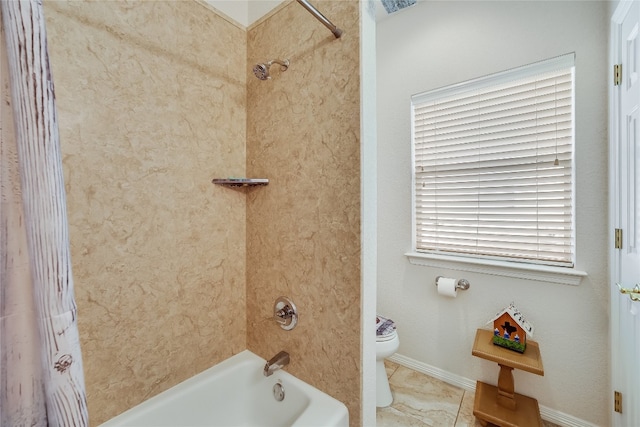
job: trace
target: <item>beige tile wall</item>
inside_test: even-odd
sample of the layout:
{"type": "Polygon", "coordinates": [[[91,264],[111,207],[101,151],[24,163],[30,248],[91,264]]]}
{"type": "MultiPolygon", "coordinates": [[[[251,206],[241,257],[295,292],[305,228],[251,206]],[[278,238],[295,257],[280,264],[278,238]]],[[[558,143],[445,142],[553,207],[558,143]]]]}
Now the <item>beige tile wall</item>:
{"type": "Polygon", "coordinates": [[[91,424],[98,424],[181,381],[246,348],[245,232],[246,195],[210,184],[211,178],[245,174],[246,108],[246,31],[228,22],[200,4],[190,1],[78,2],[45,2],[49,47],[56,88],[68,205],[74,274],[91,424]]]}
{"type": "Polygon", "coordinates": [[[358,1],[315,1],[315,5],[346,32],[339,40],[295,2],[289,3],[248,31],[229,23],[200,4],[192,1],[116,2],[45,2],[49,46],[56,88],[67,191],[76,295],[92,426],[98,424],[247,347],[266,359],[284,348],[292,354],[289,371],[349,405],[352,427],[360,424],[360,199],[359,30],[358,1]],[[279,329],[271,319],[273,301],[281,294],[293,297],[301,313],[299,326],[289,333],[279,329]],[[240,192],[211,185],[210,178],[245,175],[270,178],[269,186],[240,192]],[[289,57],[292,66],[286,73],[272,67],[273,80],[262,82],[251,75],[252,64],[277,57],[289,57]]]}
{"type": "Polygon", "coordinates": [[[250,176],[270,178],[270,185],[249,192],[247,211],[247,305],[249,349],[266,359],[283,349],[291,354],[290,372],[347,404],[352,426],[360,425],[360,150],[359,7],[357,1],[313,1],[315,6],[345,32],[339,40],[296,2],[290,3],[248,31],[248,80],[247,171],[250,176]],[[273,303],[279,295],[291,296],[300,313],[299,325],[293,331],[283,331],[271,320],[273,303]],[[292,63],[287,71],[281,72],[276,64],[272,68],[272,80],[259,81],[249,71],[253,64],[275,58],[288,58],[292,63]]]}

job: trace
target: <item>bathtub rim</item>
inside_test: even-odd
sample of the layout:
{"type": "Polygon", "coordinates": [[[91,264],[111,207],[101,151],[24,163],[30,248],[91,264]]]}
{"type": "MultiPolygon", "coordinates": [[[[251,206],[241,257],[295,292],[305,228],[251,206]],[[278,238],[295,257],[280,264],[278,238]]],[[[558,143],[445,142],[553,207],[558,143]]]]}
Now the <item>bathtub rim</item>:
{"type": "MultiPolygon", "coordinates": [[[[247,349],[238,353],[185,380],[121,413],[99,425],[99,427],[122,427],[130,425],[127,421],[135,417],[164,402],[169,402],[172,396],[183,392],[191,387],[199,384],[212,376],[221,376],[231,370],[240,368],[244,364],[254,364],[261,372],[266,360],[247,349]]],[[[284,370],[279,370],[274,375],[286,381],[295,382],[297,386],[313,400],[294,422],[290,427],[304,427],[325,425],[338,426],[349,426],[349,414],[346,405],[323,391],[309,384],[284,370]],[[335,411],[332,411],[332,416],[328,416],[327,407],[335,407],[335,411]]]]}

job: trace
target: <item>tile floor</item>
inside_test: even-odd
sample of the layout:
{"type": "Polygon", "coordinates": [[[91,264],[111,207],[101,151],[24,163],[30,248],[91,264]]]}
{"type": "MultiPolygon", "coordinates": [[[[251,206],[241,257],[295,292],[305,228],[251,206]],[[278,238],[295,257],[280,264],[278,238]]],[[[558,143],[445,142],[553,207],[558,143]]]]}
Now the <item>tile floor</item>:
{"type": "MultiPolygon", "coordinates": [[[[386,361],[387,374],[394,399],[392,405],[386,408],[378,408],[376,417],[377,427],[482,427],[473,415],[473,409],[474,393],[448,384],[419,372],[410,369],[392,362],[386,361]]],[[[544,427],[559,427],[554,424],[544,421],[544,427]]]]}

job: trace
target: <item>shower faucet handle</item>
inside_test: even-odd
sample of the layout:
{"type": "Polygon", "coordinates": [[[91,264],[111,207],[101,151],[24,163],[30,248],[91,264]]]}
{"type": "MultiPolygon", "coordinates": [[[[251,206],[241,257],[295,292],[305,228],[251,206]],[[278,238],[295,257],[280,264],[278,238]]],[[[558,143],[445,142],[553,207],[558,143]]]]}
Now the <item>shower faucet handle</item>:
{"type": "Polygon", "coordinates": [[[286,306],[279,310],[275,313],[275,318],[278,323],[282,324],[286,324],[288,320],[289,319],[293,317],[294,313],[293,309],[288,305],[286,305],[286,306]]]}
{"type": "Polygon", "coordinates": [[[298,316],[296,307],[290,299],[286,297],[279,297],[276,301],[274,305],[274,317],[275,321],[279,324],[282,329],[286,330],[290,330],[294,328],[297,324],[298,316]]]}

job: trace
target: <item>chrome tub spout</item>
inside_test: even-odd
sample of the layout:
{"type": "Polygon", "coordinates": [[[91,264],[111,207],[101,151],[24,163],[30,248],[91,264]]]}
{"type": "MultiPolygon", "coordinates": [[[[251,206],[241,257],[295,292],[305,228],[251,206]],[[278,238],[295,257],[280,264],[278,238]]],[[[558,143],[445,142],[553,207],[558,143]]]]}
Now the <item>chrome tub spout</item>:
{"type": "Polygon", "coordinates": [[[279,353],[272,358],[265,364],[264,369],[264,375],[268,377],[268,376],[272,375],[275,371],[280,369],[289,364],[290,360],[290,357],[288,353],[284,351],[280,351],[279,353]]]}

